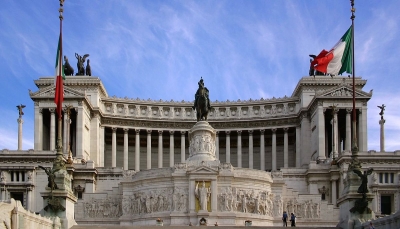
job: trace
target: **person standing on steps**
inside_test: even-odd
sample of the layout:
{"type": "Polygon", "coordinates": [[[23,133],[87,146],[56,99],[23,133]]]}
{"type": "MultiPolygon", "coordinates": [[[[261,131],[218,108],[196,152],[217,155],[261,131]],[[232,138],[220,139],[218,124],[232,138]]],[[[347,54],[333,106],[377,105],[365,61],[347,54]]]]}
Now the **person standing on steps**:
{"type": "Polygon", "coordinates": [[[283,213],[282,219],[283,223],[283,227],[287,227],[287,220],[288,216],[285,210],[283,213]]]}
{"type": "Polygon", "coordinates": [[[296,217],[293,212],[292,214],[291,212],[291,218],[290,219],[291,223],[291,227],[295,227],[296,225],[295,226],[296,217]]]}

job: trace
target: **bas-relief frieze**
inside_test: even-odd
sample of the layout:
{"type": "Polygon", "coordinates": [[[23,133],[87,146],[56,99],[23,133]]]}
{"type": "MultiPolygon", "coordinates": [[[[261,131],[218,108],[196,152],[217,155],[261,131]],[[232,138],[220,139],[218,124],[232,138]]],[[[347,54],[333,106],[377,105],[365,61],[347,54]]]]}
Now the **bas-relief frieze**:
{"type": "Polygon", "coordinates": [[[300,202],[296,199],[295,198],[291,199],[284,199],[283,204],[283,208],[288,212],[294,212],[298,218],[299,217],[306,219],[316,219],[320,218],[320,203],[316,202],[311,199],[307,200],[304,200],[300,202]]]}
{"type": "MultiPolygon", "coordinates": [[[[111,198],[109,197],[105,199],[96,199],[92,198],[91,200],[85,201],[83,203],[83,210],[84,216],[81,217],[84,218],[118,218],[122,215],[121,202],[121,198],[111,198]]],[[[75,217],[79,218],[79,215],[75,217]]]]}

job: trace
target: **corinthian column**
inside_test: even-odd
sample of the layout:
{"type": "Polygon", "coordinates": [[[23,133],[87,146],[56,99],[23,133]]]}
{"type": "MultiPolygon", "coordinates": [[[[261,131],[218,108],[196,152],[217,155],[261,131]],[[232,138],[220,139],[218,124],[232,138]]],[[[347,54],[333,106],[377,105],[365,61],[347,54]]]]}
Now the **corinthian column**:
{"type": "Polygon", "coordinates": [[[230,131],[226,131],[226,163],[230,163],[230,131]]]}
{"type": "Polygon", "coordinates": [[[51,151],[55,150],[55,127],[56,129],[55,122],[55,110],[54,108],[50,108],[49,111],[51,112],[50,127],[50,149],[51,151]]]}
{"type": "Polygon", "coordinates": [[[236,132],[238,132],[237,145],[237,167],[241,168],[242,166],[242,144],[241,135],[242,131],[240,130],[238,131],[236,132]]]}
{"type": "Polygon", "coordinates": [[[169,131],[170,135],[170,167],[173,167],[174,165],[174,131],[169,131]]]}
{"type": "Polygon", "coordinates": [[[113,169],[115,166],[116,168],[116,132],[117,128],[113,127],[112,128],[112,163],[111,161],[113,169]]]}
{"type": "Polygon", "coordinates": [[[253,130],[249,130],[248,133],[249,131],[249,168],[252,169],[253,169],[253,130]]]}
{"type": "Polygon", "coordinates": [[[151,169],[151,134],[152,130],[147,130],[147,169],[151,169]]]}
{"type": "Polygon", "coordinates": [[[216,157],[219,161],[219,131],[216,131],[216,136],[215,145],[216,151],[215,149],[216,153],[215,151],[216,155],[216,157]]]}
{"type": "Polygon", "coordinates": [[[140,129],[135,129],[136,136],[135,137],[135,171],[140,171],[140,129]]]}
{"type": "Polygon", "coordinates": [[[276,171],[277,166],[276,163],[276,130],[278,129],[272,129],[272,171],[276,171]]]}
{"type": "Polygon", "coordinates": [[[260,131],[261,134],[260,139],[260,169],[263,171],[265,171],[265,135],[264,137],[265,130],[263,129],[261,130],[260,131]]]}
{"type": "Polygon", "coordinates": [[[284,128],[283,131],[284,129],[284,168],[288,168],[288,128],[284,128]]]}
{"type": "Polygon", "coordinates": [[[347,152],[351,152],[351,115],[352,109],[348,109],[350,108],[346,109],[346,134],[345,145],[345,149],[347,152]]]}
{"type": "Polygon", "coordinates": [[[186,131],[181,131],[181,163],[185,163],[185,135],[186,131]]]}
{"type": "Polygon", "coordinates": [[[22,150],[22,128],[23,120],[21,115],[20,118],[17,119],[18,125],[18,150],[22,150]]]}
{"type": "Polygon", "coordinates": [[[163,138],[162,134],[163,132],[164,131],[160,130],[157,132],[159,133],[158,142],[158,168],[162,168],[163,166],[163,138]]]}
{"type": "Polygon", "coordinates": [[[125,128],[123,129],[124,131],[124,162],[123,166],[124,170],[128,170],[129,169],[128,166],[128,133],[129,129],[125,128]]]}

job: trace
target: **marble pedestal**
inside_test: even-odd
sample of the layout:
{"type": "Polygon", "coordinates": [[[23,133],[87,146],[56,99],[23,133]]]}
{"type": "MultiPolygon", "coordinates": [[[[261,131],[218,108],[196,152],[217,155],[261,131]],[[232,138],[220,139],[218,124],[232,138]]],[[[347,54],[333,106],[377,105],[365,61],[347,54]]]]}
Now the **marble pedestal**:
{"type": "Polygon", "coordinates": [[[61,229],[68,229],[77,224],[75,221],[74,216],[75,203],[77,202],[77,198],[73,193],[71,187],[71,177],[65,170],[61,170],[58,172],[56,172],[55,182],[57,185],[58,189],[51,190],[50,188],[46,187],[46,191],[40,193],[43,199],[45,208],[41,210],[41,215],[51,217],[58,216],[61,221],[61,229]]]}

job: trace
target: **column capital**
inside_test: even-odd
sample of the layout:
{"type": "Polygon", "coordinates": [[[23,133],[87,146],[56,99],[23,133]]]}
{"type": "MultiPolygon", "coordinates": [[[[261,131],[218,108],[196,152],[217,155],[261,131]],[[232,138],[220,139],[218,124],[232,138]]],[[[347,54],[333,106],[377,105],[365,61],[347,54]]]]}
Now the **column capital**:
{"type": "Polygon", "coordinates": [[[225,131],[226,133],[226,135],[230,135],[230,132],[232,131],[225,131]]]}
{"type": "Polygon", "coordinates": [[[152,132],[152,130],[151,129],[147,129],[146,131],[149,136],[152,132]]]}
{"type": "Polygon", "coordinates": [[[265,131],[265,129],[260,129],[261,136],[262,135],[264,135],[265,131]]]}
{"type": "Polygon", "coordinates": [[[238,130],[237,132],[239,136],[241,135],[242,131],[243,130],[238,130]]]}
{"type": "Polygon", "coordinates": [[[185,135],[186,133],[186,131],[180,131],[181,135],[185,135]]]}
{"type": "Polygon", "coordinates": [[[32,191],[33,191],[33,187],[29,186],[25,189],[29,192],[32,191]]]}
{"type": "Polygon", "coordinates": [[[129,128],[125,128],[123,129],[124,133],[126,133],[127,134],[129,130],[129,128]]]}
{"type": "Polygon", "coordinates": [[[249,136],[253,135],[254,130],[248,130],[249,136]]]}
{"type": "Polygon", "coordinates": [[[164,130],[158,130],[159,135],[162,135],[163,131],[164,130]]]}
{"type": "Polygon", "coordinates": [[[22,118],[18,118],[17,121],[20,125],[21,124],[23,123],[23,119],[22,118]]]}
{"type": "Polygon", "coordinates": [[[49,110],[53,115],[55,112],[55,108],[49,108],[49,110]]]}
{"type": "Polygon", "coordinates": [[[288,127],[284,128],[283,127],[284,133],[287,133],[289,129],[288,127]]]}
{"type": "Polygon", "coordinates": [[[136,135],[139,135],[140,131],[140,129],[135,129],[136,135]]]}
{"type": "Polygon", "coordinates": [[[271,129],[272,133],[276,133],[277,129],[276,128],[272,128],[274,129],[271,129]]]}
{"type": "Polygon", "coordinates": [[[170,135],[174,135],[174,132],[176,131],[171,130],[169,131],[170,135]]]}
{"type": "Polygon", "coordinates": [[[219,131],[216,131],[216,135],[218,138],[219,132],[219,131]]]}
{"type": "Polygon", "coordinates": [[[43,108],[39,108],[39,113],[43,113],[43,108]]]}
{"type": "Polygon", "coordinates": [[[115,133],[117,129],[116,127],[111,127],[113,133],[115,133]]]}
{"type": "Polygon", "coordinates": [[[346,112],[349,116],[352,112],[352,108],[346,108],[346,112]]]}

